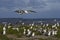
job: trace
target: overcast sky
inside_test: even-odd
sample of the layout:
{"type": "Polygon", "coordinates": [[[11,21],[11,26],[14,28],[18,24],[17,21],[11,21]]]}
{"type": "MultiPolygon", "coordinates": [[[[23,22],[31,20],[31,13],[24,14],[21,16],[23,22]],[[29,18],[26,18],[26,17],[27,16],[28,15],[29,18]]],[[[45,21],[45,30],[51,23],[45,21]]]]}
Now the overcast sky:
{"type": "Polygon", "coordinates": [[[0,18],[60,18],[60,0],[0,0],[0,18]],[[37,13],[27,14],[20,15],[14,12],[15,10],[19,10],[17,9],[22,9],[26,10],[24,9],[28,10],[32,10],[37,11],[37,13]]]}

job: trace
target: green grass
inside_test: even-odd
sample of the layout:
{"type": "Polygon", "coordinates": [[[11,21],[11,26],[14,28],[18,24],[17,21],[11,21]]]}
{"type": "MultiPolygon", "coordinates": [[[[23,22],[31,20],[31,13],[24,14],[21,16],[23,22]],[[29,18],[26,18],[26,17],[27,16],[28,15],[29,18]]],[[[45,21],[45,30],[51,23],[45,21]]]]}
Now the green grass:
{"type": "Polygon", "coordinates": [[[9,38],[5,35],[0,35],[0,40],[9,40],[9,38]]]}
{"type": "MultiPolygon", "coordinates": [[[[33,26],[33,27],[34,28],[30,29],[30,26],[24,25],[19,25],[19,33],[17,30],[13,30],[12,28],[13,26],[10,28],[9,29],[7,28],[6,32],[8,33],[5,35],[10,34],[14,34],[18,37],[20,37],[25,36],[23,34],[24,28],[27,29],[29,29],[33,32],[35,32],[36,35],[41,35],[40,32],[39,32],[33,29],[37,29],[41,28],[45,29],[45,28],[49,30],[48,28],[52,29],[51,25],[47,26],[49,27],[44,27],[40,26],[40,27],[33,26]]],[[[58,27],[58,34],[55,36],[58,38],[60,38],[60,27],[58,27]]],[[[3,30],[3,26],[4,25],[0,24],[0,34],[2,34],[3,30]]],[[[43,39],[42,38],[42,40],[43,40],[43,39]]]]}

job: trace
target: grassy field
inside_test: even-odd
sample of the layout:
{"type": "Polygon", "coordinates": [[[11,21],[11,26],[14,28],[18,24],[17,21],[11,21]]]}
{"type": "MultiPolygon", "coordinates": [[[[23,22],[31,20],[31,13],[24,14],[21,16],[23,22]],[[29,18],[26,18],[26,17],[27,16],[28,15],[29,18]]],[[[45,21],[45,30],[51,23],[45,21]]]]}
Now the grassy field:
{"type": "MultiPolygon", "coordinates": [[[[43,35],[39,31],[37,31],[38,29],[43,28],[43,29],[46,29],[49,30],[49,29],[52,29],[52,25],[50,25],[47,27],[46,25],[44,28],[43,25],[35,26],[36,25],[32,26],[32,29],[31,26],[28,26],[28,25],[18,25],[15,28],[19,28],[19,31],[11,29],[14,28],[13,26],[15,26],[15,25],[8,25],[11,26],[9,29],[8,26],[6,26],[6,34],[5,35],[3,35],[3,27],[4,27],[4,25],[0,24],[0,40],[60,40],[60,26],[56,26],[57,27],[57,30],[58,32],[57,32],[57,35],[54,36],[45,36],[45,35],[43,35]],[[28,29],[31,31],[35,33],[35,36],[33,37],[32,36],[27,36],[23,34],[24,29],[26,29],[26,34],[28,29]],[[48,28],[50,28],[48,29],[48,28]]],[[[53,28],[54,29],[54,28],[53,28]]]]}

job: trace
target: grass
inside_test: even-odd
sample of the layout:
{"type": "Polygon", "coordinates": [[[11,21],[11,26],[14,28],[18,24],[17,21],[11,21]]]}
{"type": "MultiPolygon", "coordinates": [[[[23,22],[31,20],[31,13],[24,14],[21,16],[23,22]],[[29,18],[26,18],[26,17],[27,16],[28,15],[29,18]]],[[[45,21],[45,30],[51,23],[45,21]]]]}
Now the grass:
{"type": "Polygon", "coordinates": [[[0,40],[9,40],[9,38],[5,35],[0,35],[0,40]]]}
{"type": "MultiPolygon", "coordinates": [[[[4,36],[5,35],[0,35],[0,39],[5,40],[3,39],[8,40],[9,40],[6,35],[9,34],[13,34],[17,36],[17,37],[21,37],[25,35],[23,35],[24,28],[27,29],[29,29],[33,32],[35,32],[36,35],[41,35],[39,31],[38,33],[38,31],[33,29],[37,29],[41,28],[46,29],[44,28],[48,29],[48,28],[52,29],[51,25],[47,26],[49,27],[45,27],[39,26],[40,27],[36,26],[38,27],[34,26],[33,27],[31,30],[30,27],[31,26],[23,25],[19,25],[19,33],[17,30],[13,30],[12,28],[13,26],[10,28],[8,29],[7,27],[6,33],[8,33],[4,36]]],[[[55,35],[55,37],[60,38],[60,25],[58,28],[58,33],[59,34],[55,35]]],[[[3,30],[3,26],[4,25],[0,24],[0,34],[2,34],[3,30]]],[[[43,39],[38,39],[41,40],[45,40],[43,39]]],[[[46,40],[47,40],[47,39],[46,38],[46,40]]]]}

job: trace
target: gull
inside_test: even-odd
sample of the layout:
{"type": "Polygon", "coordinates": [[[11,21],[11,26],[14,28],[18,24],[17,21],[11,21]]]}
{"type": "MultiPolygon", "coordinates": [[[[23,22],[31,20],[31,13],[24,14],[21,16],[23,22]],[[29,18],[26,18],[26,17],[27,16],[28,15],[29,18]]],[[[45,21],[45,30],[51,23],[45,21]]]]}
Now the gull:
{"type": "Polygon", "coordinates": [[[38,13],[32,10],[17,10],[14,12],[17,12],[19,14],[25,14],[34,13],[38,13]]]}

